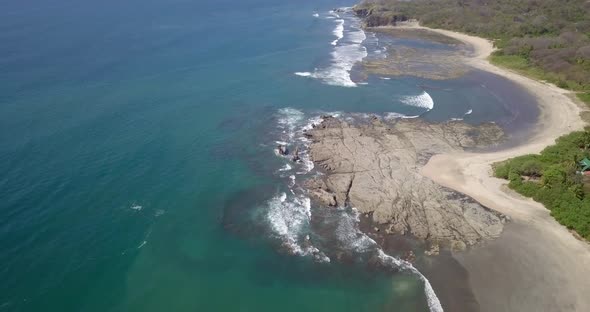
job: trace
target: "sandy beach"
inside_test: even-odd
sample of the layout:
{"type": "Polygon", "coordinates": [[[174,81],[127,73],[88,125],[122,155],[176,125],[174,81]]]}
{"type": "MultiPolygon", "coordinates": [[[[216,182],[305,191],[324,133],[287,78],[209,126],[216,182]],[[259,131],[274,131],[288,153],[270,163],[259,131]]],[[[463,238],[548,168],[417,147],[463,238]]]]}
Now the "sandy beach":
{"type": "Polygon", "coordinates": [[[459,40],[473,47],[472,54],[467,57],[466,62],[473,67],[502,76],[520,85],[537,98],[540,112],[539,120],[528,139],[517,146],[498,151],[482,153],[459,152],[434,156],[421,171],[423,175],[442,185],[470,196],[485,206],[510,216],[513,220],[499,239],[490,242],[483,246],[455,255],[456,259],[467,269],[470,281],[481,311],[590,311],[590,244],[577,239],[567,229],[556,222],[544,206],[510,191],[506,186],[506,181],[492,177],[491,164],[521,155],[540,152],[545,147],[554,143],[555,139],[570,132],[583,129],[584,123],[580,117],[581,106],[573,101],[569,92],[547,83],[536,81],[513,72],[490,64],[487,58],[494,50],[492,43],[485,39],[451,31],[425,28],[412,23],[398,27],[417,29],[427,29],[459,40]]]}

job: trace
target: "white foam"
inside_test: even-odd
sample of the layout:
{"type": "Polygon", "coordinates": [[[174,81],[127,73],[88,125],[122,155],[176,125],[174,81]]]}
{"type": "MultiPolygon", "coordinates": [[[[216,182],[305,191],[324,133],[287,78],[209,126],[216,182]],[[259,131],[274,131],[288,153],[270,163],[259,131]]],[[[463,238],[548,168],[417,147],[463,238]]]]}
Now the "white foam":
{"type": "Polygon", "coordinates": [[[336,18],[340,18],[340,15],[335,12],[336,11],[331,10],[330,12],[329,10],[329,14],[336,18]]]}
{"type": "Polygon", "coordinates": [[[360,221],[359,217],[360,215],[357,210],[353,208],[351,213],[341,209],[341,217],[338,222],[336,233],[339,240],[348,250],[352,250],[358,253],[370,254],[375,253],[382,263],[384,265],[397,269],[408,271],[416,275],[424,284],[424,290],[426,295],[429,308],[431,312],[443,312],[440,302],[429,282],[410,262],[387,255],[374,240],[359,230],[358,225],[360,221]]]}
{"type": "MultiPolygon", "coordinates": [[[[319,262],[330,262],[330,258],[326,256],[323,252],[313,245],[310,237],[311,231],[310,223],[312,215],[310,198],[299,188],[294,188],[296,176],[290,174],[289,193],[282,192],[269,200],[266,215],[270,230],[281,241],[282,245],[292,254],[302,256],[311,257],[319,262]]],[[[408,262],[390,256],[384,253],[375,241],[359,230],[360,214],[355,208],[349,209],[340,207],[335,209],[337,220],[337,225],[335,229],[335,234],[338,244],[348,250],[358,254],[372,255],[376,254],[383,264],[398,269],[405,270],[417,275],[424,284],[424,289],[430,311],[435,312],[443,312],[442,307],[429,282],[423,275],[408,262]]],[[[284,136],[291,138],[287,140],[283,139],[279,142],[284,143],[297,141],[305,145],[309,140],[303,135],[305,131],[312,129],[324,120],[319,116],[308,119],[304,125],[304,115],[301,111],[290,108],[284,108],[279,111],[278,125],[284,136]]],[[[300,153],[303,165],[304,171],[296,174],[304,174],[310,172],[313,168],[313,163],[309,156],[306,145],[300,153]]],[[[407,116],[395,113],[389,113],[404,118],[414,118],[414,116],[407,116]]],[[[288,163],[281,169],[292,168],[288,163]]],[[[332,116],[338,116],[341,114],[335,111],[332,116]]]]}
{"type": "Polygon", "coordinates": [[[316,18],[320,17],[319,16],[319,14],[317,13],[313,13],[313,15],[312,16],[316,18]]]}
{"type": "Polygon", "coordinates": [[[148,242],[144,240],[144,242],[143,240],[137,248],[139,249],[143,247],[143,246],[148,242]]]}
{"type": "MultiPolygon", "coordinates": [[[[321,123],[323,119],[319,116],[318,116],[305,120],[305,116],[303,112],[292,108],[284,108],[279,110],[278,115],[278,125],[280,130],[282,130],[282,139],[274,141],[278,144],[287,146],[291,144],[296,144],[300,148],[299,155],[301,162],[300,170],[295,173],[300,174],[305,174],[310,172],[314,168],[314,164],[311,159],[306,145],[310,142],[304,135],[305,131],[313,129],[314,125],[321,123]]],[[[278,171],[287,171],[293,168],[290,164],[286,164],[278,171]]],[[[337,116],[339,112],[333,112],[331,116],[337,116]]],[[[275,154],[279,154],[275,149],[275,154]]]]}
{"type": "Polygon", "coordinates": [[[360,44],[367,39],[366,34],[361,28],[356,28],[359,29],[355,31],[351,31],[347,34],[349,35],[349,39],[351,42],[356,44],[360,44]]]}
{"type": "Polygon", "coordinates": [[[393,112],[390,112],[386,113],[384,118],[387,120],[398,119],[411,119],[421,117],[418,115],[410,115],[410,116],[399,113],[393,112]]]}
{"type": "Polygon", "coordinates": [[[379,77],[380,79],[385,80],[391,80],[391,78],[389,77],[379,77]]]}
{"type": "Polygon", "coordinates": [[[274,197],[268,201],[268,208],[267,219],[271,229],[276,236],[281,239],[283,246],[287,248],[290,253],[302,256],[311,256],[318,261],[327,262],[331,260],[317,248],[312,245],[310,241],[307,233],[311,216],[311,202],[308,197],[300,196],[292,196],[290,199],[284,192],[279,195],[274,197]]]}
{"type": "Polygon", "coordinates": [[[308,72],[295,72],[294,74],[298,76],[307,77],[312,76],[312,73],[308,72]]]}
{"type": "MultiPolygon", "coordinates": [[[[279,127],[282,131],[284,135],[279,141],[283,143],[290,142],[292,141],[297,127],[303,121],[304,117],[304,113],[296,109],[290,108],[283,108],[279,110],[278,123],[279,127]]],[[[287,145],[286,143],[282,145],[287,145]]]]}
{"type": "Polygon", "coordinates": [[[464,120],[465,117],[472,114],[473,110],[471,109],[470,109],[462,116],[464,117],[458,118],[452,118],[449,120],[456,121],[460,121],[464,120]]]}
{"type": "Polygon", "coordinates": [[[337,39],[331,44],[336,45],[338,41],[344,37],[344,20],[342,19],[338,19],[334,21],[338,24],[337,25],[336,27],[333,31],[334,36],[335,35],[337,39]]]}
{"type": "Polygon", "coordinates": [[[302,127],[302,130],[303,132],[308,131],[314,128],[314,126],[316,126],[320,124],[323,120],[324,119],[320,117],[322,116],[316,116],[311,118],[310,118],[306,124],[302,127]]]}
{"type": "Polygon", "coordinates": [[[331,60],[329,65],[319,69],[315,69],[314,72],[297,72],[296,75],[318,79],[329,85],[345,87],[355,87],[358,85],[350,78],[350,72],[355,64],[363,60],[368,55],[367,50],[362,44],[366,39],[366,34],[362,29],[358,18],[349,13],[341,17],[333,11],[329,11],[331,15],[339,18],[335,20],[336,26],[332,32],[337,38],[330,43],[335,47],[331,53],[331,60]]]}
{"type": "Polygon", "coordinates": [[[130,208],[130,209],[138,211],[142,209],[143,207],[141,205],[133,204],[130,208]]]}
{"type": "Polygon", "coordinates": [[[431,96],[425,91],[423,91],[423,93],[419,95],[415,96],[405,96],[401,98],[401,102],[407,105],[413,106],[416,107],[426,108],[427,110],[431,110],[434,106],[434,102],[431,96]]]}
{"type": "Polygon", "coordinates": [[[303,164],[303,172],[299,173],[301,174],[304,174],[309,172],[314,169],[314,164],[309,155],[307,151],[299,155],[303,164]]]}
{"type": "Polygon", "coordinates": [[[288,171],[292,169],[293,168],[289,165],[291,164],[286,163],[288,164],[285,164],[281,169],[280,167],[279,171],[288,171]]]}
{"type": "Polygon", "coordinates": [[[428,305],[431,312],[443,312],[443,308],[430,283],[426,277],[408,262],[403,260],[397,259],[393,257],[386,254],[380,248],[378,251],[378,256],[381,261],[384,264],[402,268],[402,269],[407,270],[417,275],[424,285],[424,289],[426,296],[428,305]]]}
{"type": "Polygon", "coordinates": [[[336,46],[334,50],[331,54],[332,58],[332,63],[329,67],[314,73],[313,77],[323,80],[326,84],[345,87],[356,87],[357,85],[351,79],[350,72],[355,64],[367,56],[367,53],[365,48],[359,44],[351,44],[345,45],[336,46]]]}

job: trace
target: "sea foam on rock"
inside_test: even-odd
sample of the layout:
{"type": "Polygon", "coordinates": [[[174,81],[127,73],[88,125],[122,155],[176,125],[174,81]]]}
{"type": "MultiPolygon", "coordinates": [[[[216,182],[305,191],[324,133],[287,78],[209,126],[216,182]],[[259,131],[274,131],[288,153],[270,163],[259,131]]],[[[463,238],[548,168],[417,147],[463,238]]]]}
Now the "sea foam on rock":
{"type": "MultiPolygon", "coordinates": [[[[503,132],[496,125],[488,124],[477,127],[458,122],[431,124],[419,119],[399,119],[391,123],[382,122],[380,118],[373,118],[368,125],[353,126],[337,118],[326,118],[322,123],[309,132],[312,139],[310,150],[311,156],[317,167],[322,168],[325,174],[305,183],[312,197],[321,202],[327,198],[326,192],[333,195],[337,206],[353,206],[363,213],[371,213],[374,222],[385,226],[387,233],[410,234],[417,238],[439,243],[447,243],[451,246],[469,246],[487,238],[497,237],[502,232],[504,217],[486,209],[470,198],[441,187],[419,173],[420,167],[427,162],[430,156],[437,153],[459,151],[469,147],[489,146],[503,137],[503,132]]],[[[334,205],[331,201],[323,204],[334,205]]]]}

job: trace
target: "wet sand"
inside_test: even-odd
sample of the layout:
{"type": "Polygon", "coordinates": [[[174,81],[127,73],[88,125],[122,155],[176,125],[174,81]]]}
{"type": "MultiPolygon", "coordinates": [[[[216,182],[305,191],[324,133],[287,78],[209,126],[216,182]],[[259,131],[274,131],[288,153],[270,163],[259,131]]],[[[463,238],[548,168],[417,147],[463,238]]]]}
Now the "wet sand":
{"type": "MultiPolygon", "coordinates": [[[[507,190],[505,181],[492,177],[491,164],[524,154],[537,153],[547,146],[553,144],[558,137],[583,128],[585,124],[580,117],[580,112],[585,109],[573,101],[568,91],[558,88],[554,85],[530,79],[508,70],[496,67],[488,62],[487,58],[493,50],[492,43],[485,39],[445,30],[431,30],[459,40],[473,46],[473,52],[467,61],[473,67],[500,75],[518,84],[537,98],[540,114],[538,121],[531,131],[528,139],[513,147],[497,151],[482,153],[458,152],[433,156],[421,173],[440,184],[470,196],[485,206],[509,216],[513,219],[513,224],[507,227],[500,238],[466,252],[455,254],[456,259],[467,269],[469,280],[481,311],[590,311],[590,244],[575,238],[567,229],[556,222],[544,206],[507,190]]],[[[416,25],[407,25],[403,27],[427,29],[416,25]]],[[[434,284],[436,290],[442,286],[434,284]]]]}

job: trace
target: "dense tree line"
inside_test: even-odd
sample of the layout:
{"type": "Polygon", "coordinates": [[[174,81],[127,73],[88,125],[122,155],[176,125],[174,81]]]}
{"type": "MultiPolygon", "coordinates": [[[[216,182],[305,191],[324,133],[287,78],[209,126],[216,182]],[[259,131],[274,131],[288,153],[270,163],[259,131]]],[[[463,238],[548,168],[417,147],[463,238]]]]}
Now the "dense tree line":
{"type": "Polygon", "coordinates": [[[414,0],[410,1],[394,0],[372,0],[364,2],[356,7],[357,13],[365,17],[367,26],[376,26],[393,24],[409,19],[417,19],[425,26],[454,30],[483,36],[494,40],[498,50],[491,60],[503,65],[526,71],[538,78],[551,81],[562,87],[578,91],[590,92],[590,2],[583,0],[414,0]]]}
{"type": "MultiPolygon", "coordinates": [[[[536,78],[550,81],[561,87],[577,91],[580,98],[590,104],[590,1],[581,0],[368,0],[355,7],[356,13],[364,18],[365,23],[368,27],[390,25],[410,19],[418,19],[423,26],[459,31],[493,39],[498,49],[491,58],[492,62],[521,71],[536,78]]],[[[545,205],[559,222],[590,241],[590,177],[579,173],[580,168],[579,161],[590,156],[590,129],[585,131],[572,133],[557,140],[556,144],[547,148],[539,155],[525,155],[494,165],[494,172],[497,177],[508,179],[510,188],[545,205]]]]}
{"type": "Polygon", "coordinates": [[[585,181],[586,177],[579,172],[581,168],[579,162],[585,157],[590,157],[590,130],[570,133],[558,139],[555,145],[547,147],[540,155],[528,155],[517,157],[495,165],[494,172],[497,177],[510,180],[509,187],[523,195],[530,197],[543,204],[549,209],[556,220],[570,229],[574,230],[585,239],[590,240],[590,189],[585,181]]]}

